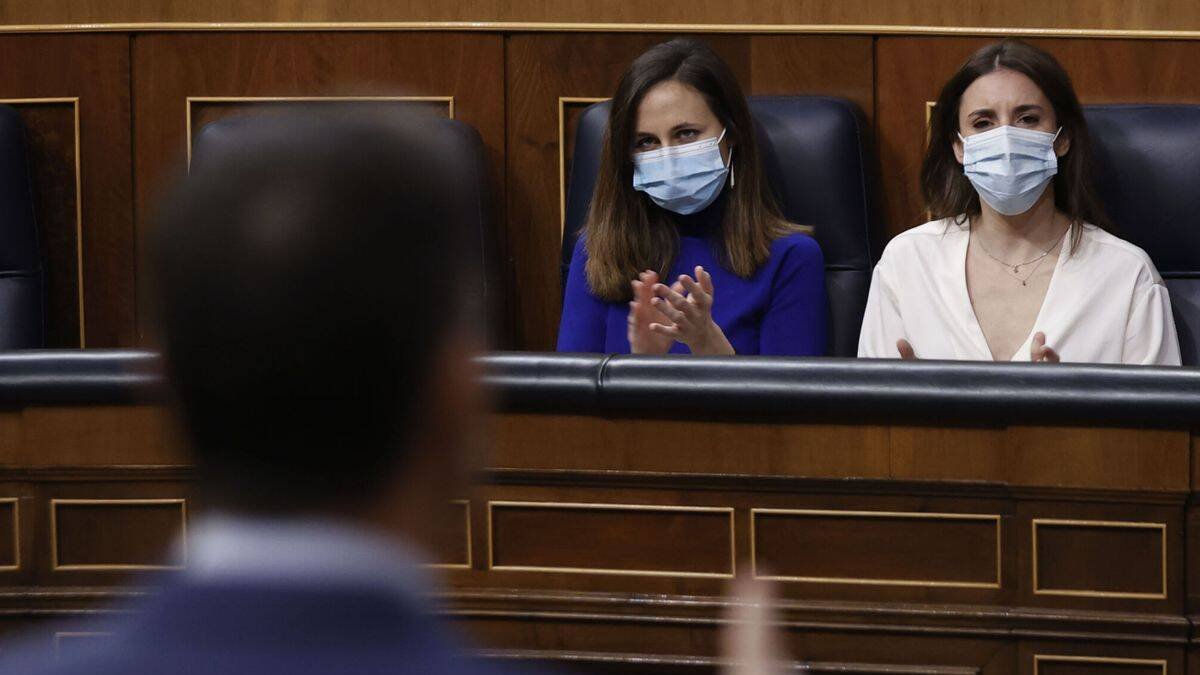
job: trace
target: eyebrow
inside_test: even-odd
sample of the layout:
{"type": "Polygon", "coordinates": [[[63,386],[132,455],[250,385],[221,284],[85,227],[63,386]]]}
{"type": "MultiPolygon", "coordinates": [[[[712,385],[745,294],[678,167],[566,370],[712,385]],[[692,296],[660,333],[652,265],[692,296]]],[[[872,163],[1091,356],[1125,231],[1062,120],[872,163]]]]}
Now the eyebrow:
{"type": "MultiPolygon", "coordinates": [[[[686,121],[673,126],[669,131],[672,133],[684,128],[700,126],[698,124],[686,121]]],[[[641,131],[640,130],[635,132],[635,136],[655,136],[653,132],[641,131]]]]}
{"type": "MultiPolygon", "coordinates": [[[[1025,112],[1036,111],[1041,111],[1043,110],[1042,106],[1035,104],[1024,104],[1015,108],[1014,111],[1018,114],[1025,112]]],[[[969,117],[978,116],[994,116],[995,114],[994,110],[987,108],[981,108],[969,113],[969,117]]]]}

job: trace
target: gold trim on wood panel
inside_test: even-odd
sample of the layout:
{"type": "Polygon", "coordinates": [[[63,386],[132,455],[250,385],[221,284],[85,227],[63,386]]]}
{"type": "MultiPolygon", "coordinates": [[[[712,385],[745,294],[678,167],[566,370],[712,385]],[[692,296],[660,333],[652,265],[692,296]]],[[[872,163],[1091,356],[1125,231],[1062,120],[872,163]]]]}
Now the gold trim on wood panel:
{"type": "Polygon", "coordinates": [[[0,498],[0,504],[12,503],[13,507],[13,541],[14,561],[14,565],[0,565],[0,572],[6,572],[19,571],[21,567],[20,526],[20,503],[17,497],[10,498],[0,498]]]}
{"type": "Polygon", "coordinates": [[[1146,659],[1118,657],[1060,655],[1034,654],[1034,662],[1033,675],[1040,675],[1040,663],[1046,662],[1091,663],[1125,665],[1160,666],[1163,675],[1167,675],[1168,667],[1166,659],[1146,659]]]}
{"type": "Polygon", "coordinates": [[[734,509],[730,507],[717,507],[595,503],[543,502],[488,500],[487,505],[487,538],[488,548],[487,569],[499,571],[540,572],[634,576],[648,576],[682,578],[711,578],[732,579],[736,572],[736,541],[734,527],[734,509]],[[494,565],[493,510],[495,506],[510,508],[599,510],[680,512],[685,513],[727,513],[729,518],[730,558],[730,573],[725,573],[658,570],[630,570],[599,568],[577,568],[573,567],[494,565]]]}
{"type": "Polygon", "coordinates": [[[84,268],[82,218],[82,204],[83,200],[81,170],[80,97],[70,97],[26,98],[0,99],[0,104],[14,105],[63,104],[71,104],[73,113],[74,170],[76,203],[76,248],[77,270],[77,294],[80,349],[86,348],[85,324],[84,289],[84,268]]]}
{"type": "Polygon", "coordinates": [[[197,22],[100,22],[83,23],[19,24],[0,26],[0,33],[43,33],[199,31],[209,32],[232,31],[424,31],[519,32],[706,33],[926,36],[1038,37],[1167,40],[1200,40],[1200,30],[1001,27],[880,24],[693,23],[463,21],[324,21],[302,22],[295,21],[197,22]]]}
{"type": "Polygon", "coordinates": [[[1166,599],[1168,594],[1167,571],[1167,523],[1108,521],[1034,518],[1031,522],[1032,542],[1032,568],[1033,594],[1038,595],[1050,595],[1084,597],[1138,599],[1166,599]],[[1063,589],[1048,589],[1039,587],[1038,570],[1038,527],[1041,525],[1068,527],[1091,527],[1127,529],[1156,529],[1160,531],[1161,541],[1161,569],[1162,589],[1160,593],[1131,592],[1063,589]]]}
{"type": "Polygon", "coordinates": [[[465,506],[464,512],[466,540],[466,564],[454,563],[433,563],[426,566],[438,569],[471,569],[473,565],[471,514],[471,505],[469,500],[463,499],[450,501],[454,504],[461,504],[465,506]]]}
{"type": "Polygon", "coordinates": [[[192,120],[192,107],[194,103],[289,103],[322,102],[439,102],[447,103],[449,119],[455,119],[455,96],[379,96],[365,95],[363,96],[188,96],[185,100],[186,109],[185,113],[186,123],[187,163],[190,168],[192,156],[193,125],[192,120]]]}
{"type": "Polygon", "coordinates": [[[754,578],[778,581],[816,583],[960,588],[983,588],[1000,589],[1002,584],[1001,525],[1001,514],[978,514],[839,510],[751,508],[750,551],[752,574],[754,578]],[[820,516],[898,519],[971,520],[994,523],[996,544],[995,582],[980,582],[833,577],[773,575],[758,575],[756,531],[758,514],[780,515],[820,516]]]}
{"type": "Polygon", "coordinates": [[[186,499],[177,498],[148,499],[50,499],[50,523],[51,571],[125,571],[148,570],[180,570],[185,568],[187,563],[187,506],[186,499]],[[60,565],[58,555],[57,509],[58,505],[167,505],[176,504],[180,505],[181,527],[178,539],[181,543],[182,565],[151,564],[84,564],[60,565]]]}
{"type": "Polygon", "coordinates": [[[609,100],[607,97],[587,97],[559,96],[558,101],[558,134],[560,218],[560,243],[565,237],[566,185],[566,159],[565,155],[566,141],[565,112],[565,105],[573,103],[585,103],[592,104],[609,100]]]}

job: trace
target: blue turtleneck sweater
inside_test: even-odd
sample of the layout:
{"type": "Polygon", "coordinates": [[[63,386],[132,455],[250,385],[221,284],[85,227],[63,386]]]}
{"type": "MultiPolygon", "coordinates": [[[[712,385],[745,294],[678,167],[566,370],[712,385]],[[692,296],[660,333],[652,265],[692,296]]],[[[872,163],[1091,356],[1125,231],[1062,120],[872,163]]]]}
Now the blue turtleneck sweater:
{"type": "MultiPolygon", "coordinates": [[[[672,214],[680,236],[679,253],[665,282],[671,284],[682,274],[694,275],[694,266],[701,265],[712,275],[714,287],[713,317],[738,355],[826,355],[827,319],[823,256],[817,242],[805,234],[792,234],[774,241],[766,264],[745,280],[721,266],[716,255],[725,200],[723,195],[705,210],[684,217],[672,214]]],[[[575,246],[567,281],[557,347],[562,352],[630,353],[627,331],[628,302],[607,302],[594,295],[588,285],[585,271],[587,256],[582,236],[575,246]]],[[[690,353],[686,345],[676,342],[671,349],[671,353],[690,353]]]]}

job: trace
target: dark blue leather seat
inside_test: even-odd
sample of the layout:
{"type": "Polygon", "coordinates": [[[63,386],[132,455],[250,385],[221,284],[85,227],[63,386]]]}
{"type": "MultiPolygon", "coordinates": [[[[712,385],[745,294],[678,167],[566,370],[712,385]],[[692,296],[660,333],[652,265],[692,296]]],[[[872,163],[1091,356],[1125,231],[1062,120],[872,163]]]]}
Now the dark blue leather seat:
{"type": "MultiPolygon", "coordinates": [[[[463,286],[471,290],[468,304],[479,318],[488,317],[487,326],[502,325],[505,318],[502,276],[496,251],[499,242],[494,224],[488,168],[484,146],[478,131],[470,125],[460,121],[430,116],[422,119],[429,124],[424,128],[444,150],[442,157],[454,167],[453,173],[462,177],[456,189],[459,197],[457,204],[463,211],[457,215],[470,225],[475,235],[463,243],[462,255],[475,259],[468,269],[479,277],[463,286]]],[[[255,140],[277,132],[281,125],[278,118],[267,115],[245,115],[225,118],[205,125],[195,137],[192,152],[192,164],[204,162],[229,153],[255,153],[255,140]]]]}
{"type": "MultiPolygon", "coordinates": [[[[847,100],[825,97],[795,96],[749,97],[750,110],[756,120],[768,177],[778,197],[784,216],[792,222],[814,226],[825,259],[830,315],[830,354],[840,356],[856,356],[858,337],[876,255],[877,231],[873,184],[863,133],[865,126],[857,108],[847,100]]],[[[595,183],[609,106],[607,102],[592,105],[580,118],[571,167],[562,251],[562,263],[564,279],[579,232],[586,218],[595,183]]]]}
{"type": "Polygon", "coordinates": [[[1138,245],[1150,255],[1168,287],[1175,317],[1184,365],[1197,365],[1200,361],[1200,105],[1101,105],[1086,107],[1085,112],[1095,149],[1098,188],[1107,213],[1115,225],[1117,235],[1138,245]]]}
{"type": "Polygon", "coordinates": [[[17,112],[9,106],[0,105],[0,351],[44,347],[45,305],[44,280],[27,158],[24,126],[17,112]]]}

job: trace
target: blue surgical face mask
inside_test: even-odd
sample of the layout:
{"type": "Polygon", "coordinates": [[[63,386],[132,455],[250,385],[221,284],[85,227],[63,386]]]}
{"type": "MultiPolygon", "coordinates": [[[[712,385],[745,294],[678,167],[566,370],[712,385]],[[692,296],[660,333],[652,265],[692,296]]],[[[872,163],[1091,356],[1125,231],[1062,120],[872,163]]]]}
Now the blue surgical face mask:
{"type": "Polygon", "coordinates": [[[682,215],[692,214],[702,210],[712,203],[723,188],[729,168],[722,159],[719,144],[725,133],[724,129],[719,136],[687,144],[667,147],[633,155],[634,171],[633,188],[648,194],[660,207],[682,215]]]}
{"type": "Polygon", "coordinates": [[[1003,126],[981,133],[959,138],[963,143],[963,171],[975,188],[980,198],[1000,214],[1011,216],[1026,212],[1037,202],[1057,171],[1057,157],[1053,146],[1061,128],[1054,134],[1009,126],[1003,126]]]}

